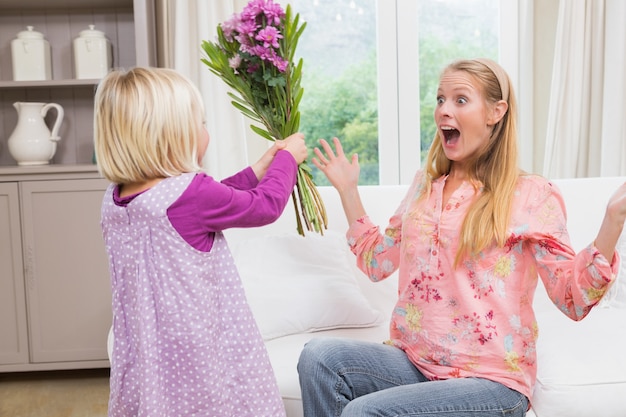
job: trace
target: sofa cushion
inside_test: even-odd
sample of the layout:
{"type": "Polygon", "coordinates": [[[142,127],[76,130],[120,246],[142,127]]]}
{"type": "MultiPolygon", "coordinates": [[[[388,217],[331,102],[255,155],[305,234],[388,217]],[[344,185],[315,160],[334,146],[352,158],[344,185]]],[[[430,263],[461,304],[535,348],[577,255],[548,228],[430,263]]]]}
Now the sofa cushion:
{"type": "Polygon", "coordinates": [[[246,293],[247,298],[263,337],[266,340],[297,333],[317,331],[338,328],[366,327],[378,325],[385,319],[370,303],[357,285],[353,270],[354,256],[350,253],[344,235],[328,230],[323,236],[316,233],[307,233],[306,237],[292,233],[253,238],[238,242],[231,247],[246,293]]]}
{"type": "Polygon", "coordinates": [[[533,396],[533,407],[538,417],[586,417],[590,416],[621,417],[626,415],[626,348],[626,309],[595,307],[585,319],[579,322],[572,321],[555,308],[549,312],[543,312],[538,316],[539,328],[539,336],[537,348],[538,358],[538,368],[537,381],[533,396]]]}

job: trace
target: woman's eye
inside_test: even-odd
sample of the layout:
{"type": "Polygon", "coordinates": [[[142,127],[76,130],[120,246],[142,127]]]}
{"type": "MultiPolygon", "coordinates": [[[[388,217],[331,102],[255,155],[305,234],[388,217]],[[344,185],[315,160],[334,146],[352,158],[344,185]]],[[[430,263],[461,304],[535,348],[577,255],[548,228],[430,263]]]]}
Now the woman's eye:
{"type": "Polygon", "coordinates": [[[439,104],[442,104],[444,101],[443,97],[437,97],[436,101],[438,105],[439,104]]]}
{"type": "Polygon", "coordinates": [[[463,97],[461,97],[457,99],[458,103],[463,104],[467,103],[467,99],[463,97]]]}

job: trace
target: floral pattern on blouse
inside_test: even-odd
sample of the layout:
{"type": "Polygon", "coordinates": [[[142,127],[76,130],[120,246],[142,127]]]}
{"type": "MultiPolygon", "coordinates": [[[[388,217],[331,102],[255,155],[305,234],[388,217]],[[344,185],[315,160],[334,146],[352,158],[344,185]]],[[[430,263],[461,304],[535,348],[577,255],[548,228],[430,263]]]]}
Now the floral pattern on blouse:
{"type": "Polygon", "coordinates": [[[463,183],[452,195],[444,207],[442,203],[445,176],[433,182],[430,197],[417,201],[422,189],[423,173],[418,172],[406,196],[382,233],[366,216],[353,223],[347,233],[348,243],[357,257],[357,264],[373,282],[383,280],[399,269],[398,300],[392,314],[389,343],[403,349],[414,364],[431,380],[458,377],[482,377],[499,382],[530,397],[536,376],[536,344],[538,328],[532,306],[535,289],[540,276],[552,301],[565,314],[574,320],[583,319],[609,288],[617,272],[617,253],[611,263],[591,244],[576,255],[572,249],[566,227],[566,215],[563,199],[557,187],[542,177],[531,175],[521,176],[515,192],[507,241],[503,248],[492,245],[472,258],[467,258],[454,267],[460,229],[466,213],[478,191],[469,183],[463,183]]]}

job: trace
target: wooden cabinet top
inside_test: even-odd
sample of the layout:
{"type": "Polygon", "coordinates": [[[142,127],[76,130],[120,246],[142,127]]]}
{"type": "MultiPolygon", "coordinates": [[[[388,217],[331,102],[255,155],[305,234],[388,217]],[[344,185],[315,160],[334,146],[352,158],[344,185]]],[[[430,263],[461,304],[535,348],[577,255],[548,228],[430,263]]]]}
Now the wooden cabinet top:
{"type": "Polygon", "coordinates": [[[48,164],[50,165],[28,166],[0,166],[0,183],[5,182],[40,180],[53,180],[102,178],[98,171],[97,166],[93,164],[48,164]]]}

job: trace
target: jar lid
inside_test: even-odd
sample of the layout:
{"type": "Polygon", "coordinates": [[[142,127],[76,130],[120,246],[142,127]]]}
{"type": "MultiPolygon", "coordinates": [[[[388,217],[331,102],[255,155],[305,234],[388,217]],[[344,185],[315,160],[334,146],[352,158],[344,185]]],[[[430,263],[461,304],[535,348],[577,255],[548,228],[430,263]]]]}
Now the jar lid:
{"type": "Polygon", "coordinates": [[[89,29],[81,31],[80,33],[80,37],[93,37],[104,38],[104,32],[97,30],[94,29],[96,25],[89,25],[89,29]]]}
{"type": "Polygon", "coordinates": [[[17,37],[21,39],[43,39],[44,37],[42,33],[32,30],[35,28],[32,26],[27,26],[27,30],[26,31],[22,31],[17,34],[17,37]]]}

